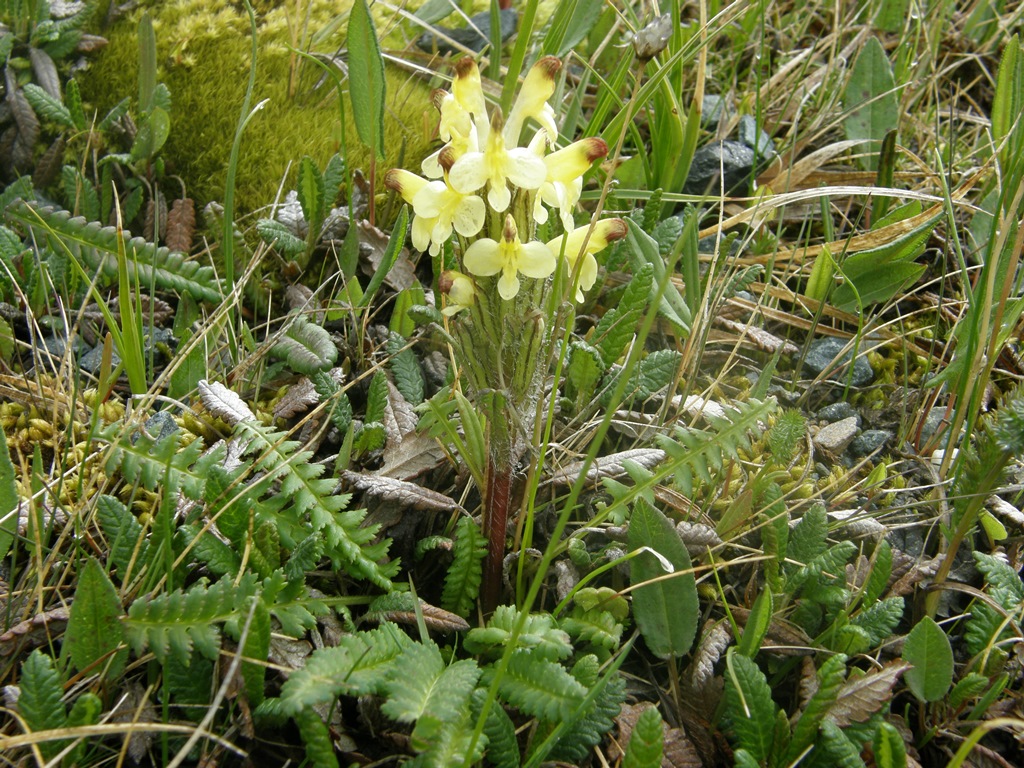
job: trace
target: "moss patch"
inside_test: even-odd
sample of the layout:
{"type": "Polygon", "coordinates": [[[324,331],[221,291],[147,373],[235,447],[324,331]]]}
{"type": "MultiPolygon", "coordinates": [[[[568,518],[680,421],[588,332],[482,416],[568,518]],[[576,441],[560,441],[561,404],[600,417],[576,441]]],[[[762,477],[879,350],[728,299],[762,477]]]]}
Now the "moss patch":
{"type": "MultiPolygon", "coordinates": [[[[149,4],[157,39],[159,79],[169,87],[173,99],[171,134],[163,153],[168,172],[183,177],[190,195],[203,202],[222,198],[228,158],[248,78],[251,46],[248,17],[239,3],[222,0],[169,0],[149,4]]],[[[288,167],[307,154],[321,164],[346,144],[349,167],[367,168],[370,153],[359,143],[347,99],[344,130],[340,123],[337,98],[332,79],[316,89],[322,70],[307,62],[300,65],[298,78],[292,78],[293,58],[287,44],[294,38],[293,27],[303,24],[291,2],[288,10],[264,2],[265,13],[257,17],[259,47],[254,104],[268,98],[266,106],[251,121],[243,138],[236,193],[240,210],[252,211],[273,201],[283,178],[287,187],[294,184],[294,169],[288,167]]],[[[408,158],[424,156],[431,142],[424,114],[430,112],[430,86],[422,79],[390,66],[387,75],[386,165],[397,164],[402,146],[408,158]]],[[[137,95],[138,53],[136,32],[140,9],[107,32],[110,44],[81,78],[83,95],[101,114],[126,95],[137,95]]],[[[341,18],[332,31],[310,49],[330,56],[342,48],[351,0],[303,0],[302,11],[308,14],[307,31],[311,36],[341,18]]],[[[418,33],[410,24],[408,30],[393,24],[392,13],[374,4],[376,20],[387,47],[402,47],[418,33]]]]}

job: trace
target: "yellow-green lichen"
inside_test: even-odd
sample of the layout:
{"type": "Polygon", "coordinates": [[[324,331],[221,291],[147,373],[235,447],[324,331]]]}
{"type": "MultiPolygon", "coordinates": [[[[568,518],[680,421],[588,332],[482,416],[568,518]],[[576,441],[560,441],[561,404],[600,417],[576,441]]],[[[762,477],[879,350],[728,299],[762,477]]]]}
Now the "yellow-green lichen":
{"type": "MultiPolygon", "coordinates": [[[[107,31],[109,44],[80,78],[84,96],[102,114],[120,99],[137,94],[138,48],[136,29],[143,9],[152,14],[157,44],[158,79],[169,87],[172,99],[170,136],[163,152],[168,172],[183,177],[189,195],[203,202],[222,198],[229,154],[249,75],[251,46],[249,20],[240,4],[222,0],[170,0],[148,4],[107,31]]],[[[370,155],[358,140],[347,99],[344,132],[341,127],[336,92],[330,79],[317,89],[323,71],[314,65],[296,58],[288,47],[325,30],[333,30],[308,48],[312,52],[331,56],[344,49],[344,33],[351,0],[302,0],[267,8],[258,18],[257,80],[252,103],[268,100],[249,124],[242,143],[236,186],[239,209],[251,211],[272,202],[284,178],[286,189],[294,185],[294,165],[305,154],[322,164],[346,143],[350,167],[367,169],[370,155]]],[[[431,139],[424,116],[432,111],[428,81],[392,66],[387,67],[386,165],[397,164],[402,146],[408,159],[426,155],[431,139]]],[[[395,12],[376,2],[372,9],[386,49],[400,54],[419,31],[409,22],[396,22],[395,12]]],[[[407,10],[421,3],[409,2],[407,10]]]]}

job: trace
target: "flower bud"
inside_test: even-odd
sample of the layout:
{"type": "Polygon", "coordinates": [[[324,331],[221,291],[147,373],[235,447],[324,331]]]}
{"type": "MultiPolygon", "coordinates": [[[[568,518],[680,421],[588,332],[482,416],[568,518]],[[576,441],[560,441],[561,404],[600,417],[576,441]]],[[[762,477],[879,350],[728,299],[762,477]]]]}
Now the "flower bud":
{"type": "Polygon", "coordinates": [[[674,28],[674,20],[671,13],[666,13],[654,19],[633,36],[632,44],[637,58],[644,62],[648,61],[666,48],[674,28]]]}

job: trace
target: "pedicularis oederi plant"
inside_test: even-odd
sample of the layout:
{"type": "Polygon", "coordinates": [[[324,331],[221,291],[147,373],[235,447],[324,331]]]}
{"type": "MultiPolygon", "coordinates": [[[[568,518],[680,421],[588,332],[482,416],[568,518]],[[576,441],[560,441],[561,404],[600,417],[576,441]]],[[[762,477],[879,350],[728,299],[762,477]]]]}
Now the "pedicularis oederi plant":
{"type": "Polygon", "coordinates": [[[506,119],[498,108],[487,109],[476,62],[467,57],[457,61],[451,92],[437,91],[434,102],[440,112],[439,135],[446,144],[422,162],[423,177],[402,169],[389,171],[386,183],[413,207],[412,240],[415,248],[443,258],[448,242],[459,268],[446,270],[440,275],[439,288],[445,294],[455,357],[460,369],[460,379],[487,419],[488,454],[483,525],[488,544],[482,596],[485,611],[493,610],[499,599],[509,511],[511,481],[531,440],[544,378],[548,370],[557,307],[568,297],[581,302],[598,277],[595,254],[626,233],[626,224],[619,218],[597,220],[577,229],[572,215],[581,195],[583,176],[594,161],[607,155],[608,145],[600,138],[587,138],[555,150],[558,132],[550,100],[561,61],[545,56],[532,67],[506,119]],[[546,242],[536,239],[537,226],[548,223],[550,209],[557,211],[564,234],[546,242]],[[537,125],[525,146],[520,145],[532,121],[537,125]]]}

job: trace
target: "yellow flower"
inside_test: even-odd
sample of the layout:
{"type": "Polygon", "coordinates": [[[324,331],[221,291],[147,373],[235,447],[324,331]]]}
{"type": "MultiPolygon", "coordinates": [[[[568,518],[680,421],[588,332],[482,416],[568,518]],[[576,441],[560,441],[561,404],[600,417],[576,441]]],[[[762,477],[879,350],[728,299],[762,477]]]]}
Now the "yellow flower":
{"type": "Polygon", "coordinates": [[[511,193],[508,187],[509,182],[522,189],[534,190],[541,186],[546,179],[547,171],[544,161],[528,148],[507,148],[502,134],[500,112],[495,112],[484,150],[467,152],[455,161],[449,174],[449,181],[454,189],[463,194],[470,194],[488,185],[487,200],[493,211],[502,212],[508,208],[511,198],[511,193]]]}
{"type": "Polygon", "coordinates": [[[455,191],[443,180],[428,181],[408,171],[393,168],[385,177],[385,184],[396,191],[413,207],[412,238],[414,247],[421,251],[429,250],[431,255],[437,255],[445,242],[451,237],[453,229],[466,237],[476,235],[482,227],[485,219],[485,206],[482,199],[475,195],[464,195],[455,191]]]}
{"type": "Polygon", "coordinates": [[[482,238],[472,243],[466,251],[463,260],[465,268],[472,274],[482,277],[488,277],[501,273],[498,283],[498,292],[503,299],[509,300],[517,296],[520,286],[518,273],[537,279],[547,278],[553,272],[556,264],[556,257],[548,246],[537,241],[521,243],[514,218],[510,214],[506,216],[501,242],[488,238],[482,238]]]}
{"type": "Polygon", "coordinates": [[[612,242],[626,236],[628,231],[626,223],[621,218],[612,218],[599,221],[595,224],[582,226],[549,241],[546,245],[554,258],[560,258],[564,253],[571,274],[581,256],[584,260],[580,270],[576,293],[576,302],[583,302],[585,292],[594,286],[597,276],[598,266],[594,255],[604,249],[612,242]]]}
{"type": "Polygon", "coordinates": [[[545,56],[535,63],[528,74],[513,105],[503,131],[506,145],[514,146],[518,145],[523,124],[527,119],[532,117],[539,123],[546,134],[548,143],[554,143],[557,138],[558,131],[554,120],[555,114],[553,108],[547,103],[553,94],[555,87],[555,76],[562,66],[560,60],[553,56],[545,56]]]}
{"type": "MultiPolygon", "coordinates": [[[[582,192],[582,177],[590,167],[594,160],[606,156],[608,149],[606,142],[600,138],[590,137],[573,143],[566,147],[543,157],[546,168],[546,180],[539,188],[534,207],[534,219],[541,224],[547,222],[548,214],[542,203],[558,209],[565,230],[569,231],[574,227],[573,212],[582,192]]],[[[543,152],[543,146],[536,137],[530,146],[540,156],[543,152]]]]}
{"type": "Polygon", "coordinates": [[[446,270],[440,276],[438,282],[439,290],[448,297],[448,303],[441,313],[447,316],[451,316],[475,303],[476,286],[472,279],[458,271],[446,270]]]}

